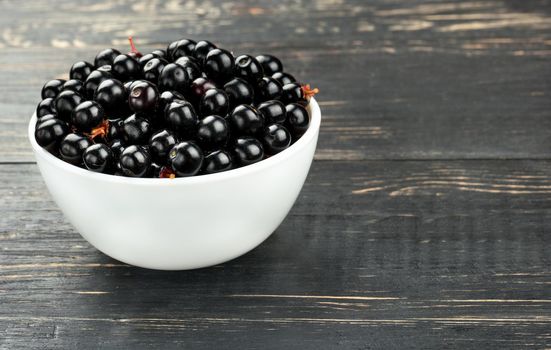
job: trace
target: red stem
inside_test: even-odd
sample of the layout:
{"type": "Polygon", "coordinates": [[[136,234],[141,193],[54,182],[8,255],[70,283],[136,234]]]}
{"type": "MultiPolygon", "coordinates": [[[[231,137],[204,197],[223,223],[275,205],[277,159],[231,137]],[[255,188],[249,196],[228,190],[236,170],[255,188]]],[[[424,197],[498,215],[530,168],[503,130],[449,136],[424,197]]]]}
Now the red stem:
{"type": "Polygon", "coordinates": [[[128,38],[131,48],[131,52],[135,53],[139,53],[135,46],[134,41],[133,43],[133,38],[134,37],[130,36],[128,38]]]}

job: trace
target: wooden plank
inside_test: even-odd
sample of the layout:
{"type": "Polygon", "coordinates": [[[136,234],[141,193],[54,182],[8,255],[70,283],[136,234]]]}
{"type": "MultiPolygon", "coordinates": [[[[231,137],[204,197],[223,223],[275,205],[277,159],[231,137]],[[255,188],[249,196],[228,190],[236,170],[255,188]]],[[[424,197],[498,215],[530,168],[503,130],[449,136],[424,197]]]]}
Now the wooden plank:
{"type": "Polygon", "coordinates": [[[0,165],[0,240],[3,248],[0,257],[0,348],[90,348],[94,343],[112,349],[185,346],[200,348],[238,347],[245,343],[252,348],[305,348],[471,348],[475,347],[530,348],[548,346],[551,320],[550,280],[551,202],[551,161],[469,161],[316,161],[301,195],[290,215],[272,237],[254,251],[231,262],[208,269],[183,272],[160,272],[130,267],[100,254],[78,236],[49,199],[34,164],[0,165]]]}
{"type": "Polygon", "coordinates": [[[237,2],[207,2],[189,11],[177,4],[157,4],[143,1],[115,3],[107,1],[81,3],[62,2],[59,11],[38,1],[0,3],[0,20],[7,25],[0,39],[2,76],[6,92],[0,98],[0,162],[32,161],[25,131],[27,121],[39,99],[40,88],[44,81],[65,74],[73,61],[84,58],[91,59],[97,51],[108,44],[124,49],[129,32],[137,35],[145,51],[183,35],[214,40],[240,52],[260,53],[269,52],[281,56],[289,70],[319,87],[324,119],[317,158],[331,160],[354,159],[380,159],[547,158],[551,146],[547,131],[551,125],[551,103],[547,78],[551,72],[547,57],[551,54],[551,43],[547,36],[551,20],[546,1],[533,1],[521,6],[514,2],[493,1],[477,2],[416,2],[372,1],[368,6],[359,1],[330,2],[315,1],[307,13],[292,2],[285,2],[279,7],[241,5],[237,2]]]}

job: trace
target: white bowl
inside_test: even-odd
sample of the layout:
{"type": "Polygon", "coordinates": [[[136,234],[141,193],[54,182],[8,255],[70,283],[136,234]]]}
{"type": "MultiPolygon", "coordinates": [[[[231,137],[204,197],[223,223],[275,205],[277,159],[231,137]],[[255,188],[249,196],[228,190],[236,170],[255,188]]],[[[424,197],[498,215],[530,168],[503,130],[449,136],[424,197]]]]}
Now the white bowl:
{"type": "Polygon", "coordinates": [[[57,158],[38,145],[34,137],[36,114],[31,118],[28,129],[28,135],[42,176],[51,195],[66,217],[88,242],[104,253],[116,259],[129,264],[152,269],[177,270],[200,268],[222,263],[246,253],[264,241],[280,224],[286,216],[297,198],[307,175],[314,155],[320,127],[321,113],[316,100],[312,99],[309,105],[311,122],[308,130],[299,140],[283,152],[255,164],[221,173],[184,178],[167,179],[131,178],[95,173],[72,165],[57,158]]]}

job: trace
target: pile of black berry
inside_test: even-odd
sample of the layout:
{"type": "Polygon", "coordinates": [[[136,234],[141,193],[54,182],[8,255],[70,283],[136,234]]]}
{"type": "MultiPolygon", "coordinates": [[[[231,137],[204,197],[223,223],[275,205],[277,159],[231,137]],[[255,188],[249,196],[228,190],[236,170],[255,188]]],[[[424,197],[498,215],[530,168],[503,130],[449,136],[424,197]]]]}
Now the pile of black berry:
{"type": "Polygon", "coordinates": [[[232,53],[209,42],[184,39],[173,42],[164,50],[159,50],[143,55],[137,51],[130,37],[131,51],[125,55],[114,49],[107,49],[98,53],[93,64],[85,61],[76,62],[70,69],[70,80],[55,79],[46,83],[42,90],[42,99],[36,110],[38,119],[34,136],[38,144],[66,162],[97,172],[132,177],[180,177],[214,173],[252,164],[284,150],[299,138],[308,128],[310,120],[306,107],[309,98],[318,91],[296,82],[295,77],[283,71],[281,60],[271,55],[250,56],[245,54],[234,58],[232,53]]]}

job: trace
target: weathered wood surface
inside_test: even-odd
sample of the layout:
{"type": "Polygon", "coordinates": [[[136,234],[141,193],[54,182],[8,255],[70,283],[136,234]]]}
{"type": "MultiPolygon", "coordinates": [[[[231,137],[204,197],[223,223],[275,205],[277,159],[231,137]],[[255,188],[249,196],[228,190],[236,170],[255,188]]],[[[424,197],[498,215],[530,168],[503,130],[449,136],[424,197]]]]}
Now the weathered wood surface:
{"type": "Polygon", "coordinates": [[[0,349],[60,348],[256,348],[261,349],[482,348],[551,348],[551,162],[548,157],[551,147],[551,0],[458,1],[334,0],[268,2],[230,1],[60,1],[55,4],[37,1],[0,1],[0,76],[3,87],[0,102],[0,349]],[[299,200],[281,227],[264,244],[243,257],[213,268],[183,272],[160,272],[134,268],[108,258],[87,244],[67,222],[47,195],[26,140],[26,124],[37,102],[43,81],[66,73],[73,60],[91,57],[104,46],[126,47],[126,35],[135,34],[145,51],[183,36],[209,39],[240,52],[271,53],[281,56],[289,71],[319,87],[323,121],[316,161],[299,200]]]}

